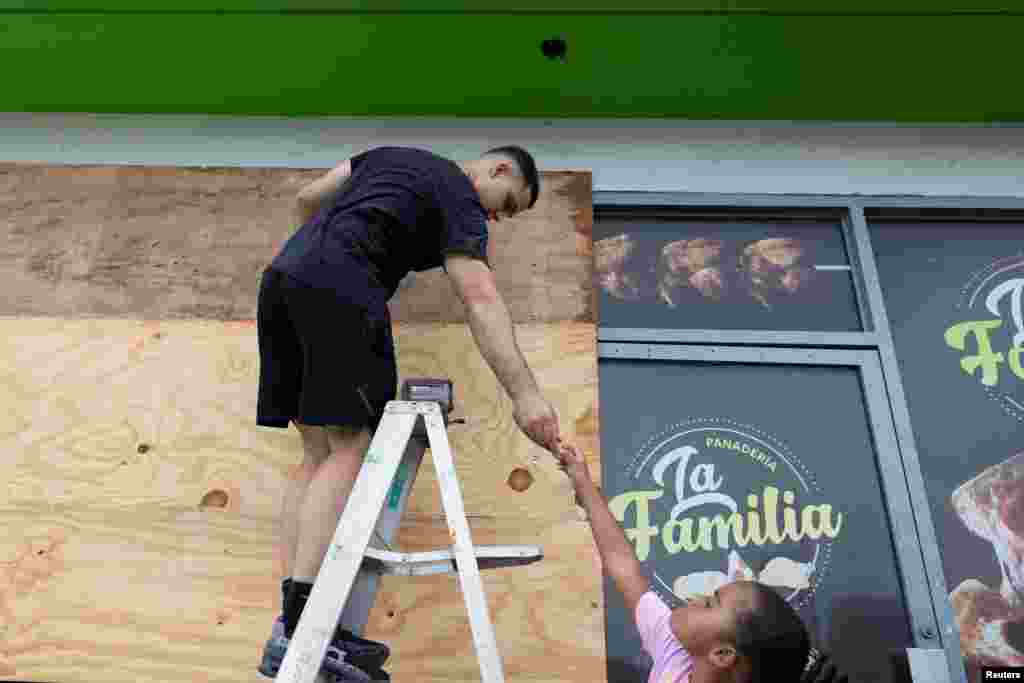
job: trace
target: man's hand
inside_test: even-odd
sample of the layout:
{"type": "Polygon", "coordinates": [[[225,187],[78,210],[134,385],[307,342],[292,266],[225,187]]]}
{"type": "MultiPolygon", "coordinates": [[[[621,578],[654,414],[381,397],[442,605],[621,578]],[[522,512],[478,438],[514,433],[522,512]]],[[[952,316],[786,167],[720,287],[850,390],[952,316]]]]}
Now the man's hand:
{"type": "Polygon", "coordinates": [[[578,451],[575,447],[569,444],[560,444],[559,459],[560,460],[559,469],[566,473],[569,478],[574,481],[581,480],[591,480],[591,476],[583,454],[578,451]]]}
{"type": "Polygon", "coordinates": [[[526,392],[514,402],[514,419],[519,427],[533,442],[554,454],[560,443],[559,424],[557,414],[549,402],[538,392],[526,392]]]}

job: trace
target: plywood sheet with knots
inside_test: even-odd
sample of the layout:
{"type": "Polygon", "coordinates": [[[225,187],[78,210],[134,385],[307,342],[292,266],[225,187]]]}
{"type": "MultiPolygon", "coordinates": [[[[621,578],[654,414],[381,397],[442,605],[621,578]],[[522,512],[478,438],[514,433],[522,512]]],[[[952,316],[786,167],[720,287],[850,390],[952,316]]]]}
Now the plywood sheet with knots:
{"type": "MultiPolygon", "coordinates": [[[[0,538],[0,679],[51,681],[262,681],[255,668],[279,604],[282,573],[278,528],[282,493],[303,459],[297,432],[255,427],[255,407],[259,357],[255,321],[259,275],[295,227],[291,212],[294,193],[323,170],[84,167],[0,164],[1,276],[7,288],[0,306],[0,440],[10,496],[0,504],[7,533],[0,538]]],[[[440,270],[409,280],[392,303],[401,376],[444,376],[455,380],[459,415],[468,421],[450,432],[474,541],[483,544],[541,544],[547,557],[536,565],[483,574],[509,681],[605,681],[602,591],[596,550],[562,473],[514,427],[507,398],[474,346],[459,303],[440,270]],[[522,493],[510,489],[507,477],[516,468],[530,471],[534,483],[522,493]]],[[[593,290],[590,284],[590,174],[583,172],[545,172],[536,209],[492,230],[491,258],[527,360],[562,418],[562,433],[585,449],[595,476],[600,474],[593,290]]],[[[387,667],[396,680],[479,680],[456,576],[386,578],[366,634],[387,641],[394,653],[387,667]]],[[[443,546],[448,538],[430,460],[425,461],[397,541],[411,551],[443,546]]]]}
{"type": "MultiPolygon", "coordinates": [[[[254,426],[258,354],[255,326],[242,322],[24,319],[0,318],[0,383],[9,388],[0,405],[0,452],[4,453],[8,496],[1,506],[6,533],[0,536],[0,679],[113,683],[143,680],[166,682],[262,680],[254,669],[280,604],[281,560],[278,554],[277,520],[284,486],[302,458],[298,433],[254,426]]],[[[599,568],[590,530],[572,501],[571,488],[551,458],[528,442],[512,425],[508,402],[474,347],[466,325],[397,325],[401,375],[451,376],[457,389],[457,413],[469,422],[451,427],[450,435],[474,541],[481,544],[540,544],[546,559],[528,567],[484,572],[484,581],[509,681],[604,681],[603,600],[599,568]],[[515,467],[530,470],[534,483],[522,493],[511,490],[506,480],[515,467]]],[[[366,633],[389,643],[395,653],[387,666],[396,680],[478,680],[475,656],[456,576],[386,578],[366,633]]],[[[581,322],[519,326],[523,351],[562,419],[562,433],[597,457],[595,327],[581,322]]],[[[424,461],[397,543],[411,551],[444,546],[447,532],[430,459],[424,461]]]]}

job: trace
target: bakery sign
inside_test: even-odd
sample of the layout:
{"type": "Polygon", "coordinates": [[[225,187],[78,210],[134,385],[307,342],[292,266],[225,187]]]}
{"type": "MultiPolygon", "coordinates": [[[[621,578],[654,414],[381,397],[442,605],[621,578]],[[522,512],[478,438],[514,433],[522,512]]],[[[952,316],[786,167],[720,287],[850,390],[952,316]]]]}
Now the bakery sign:
{"type": "Polygon", "coordinates": [[[963,317],[945,330],[945,343],[960,354],[959,363],[962,372],[975,378],[990,398],[995,401],[1009,414],[1024,420],[1024,368],[1021,357],[1024,347],[1024,256],[1018,255],[995,261],[971,276],[960,292],[957,311],[963,317]]]}
{"type": "Polygon", "coordinates": [[[682,600],[713,593],[719,586],[734,580],[755,580],[775,588],[797,608],[808,605],[828,572],[832,544],[843,535],[846,517],[820,487],[814,474],[785,443],[758,427],[741,424],[726,418],[698,418],[678,423],[648,439],[627,464],[627,490],[608,501],[611,511],[622,524],[639,560],[653,567],[653,589],[682,600]]]}

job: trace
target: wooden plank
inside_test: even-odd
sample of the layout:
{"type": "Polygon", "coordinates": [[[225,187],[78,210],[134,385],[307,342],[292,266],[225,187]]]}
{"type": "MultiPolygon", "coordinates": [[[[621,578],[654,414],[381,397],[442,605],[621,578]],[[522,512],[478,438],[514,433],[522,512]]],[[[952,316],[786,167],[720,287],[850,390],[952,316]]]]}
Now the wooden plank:
{"type": "MultiPolygon", "coordinates": [[[[259,282],[263,270],[297,227],[291,213],[295,193],[305,183],[322,174],[324,170],[50,166],[0,163],[0,242],[0,278],[5,284],[5,296],[0,302],[0,315],[120,318],[254,320],[259,282]]],[[[590,254],[577,242],[590,231],[591,178],[588,172],[544,172],[541,193],[533,210],[492,228],[491,257],[515,322],[594,321],[590,254]]],[[[442,270],[418,274],[397,294],[392,307],[395,322],[457,322],[465,315],[442,270]]]]}
{"type": "MultiPolygon", "coordinates": [[[[0,383],[9,389],[0,397],[0,452],[5,453],[6,496],[0,503],[6,533],[0,536],[0,678],[43,681],[119,682],[263,681],[256,671],[261,650],[280,605],[281,564],[277,554],[277,524],[284,483],[302,460],[297,432],[254,426],[258,351],[252,323],[217,321],[0,318],[0,383]]],[[[474,544],[541,544],[546,559],[533,565],[482,573],[509,681],[605,681],[602,581],[590,531],[573,502],[570,484],[552,461],[515,430],[508,400],[476,350],[466,325],[400,324],[396,330],[401,376],[450,376],[456,384],[456,414],[469,420],[449,430],[474,544]],[[508,475],[516,467],[530,470],[534,483],[521,494],[508,487],[508,475]]],[[[385,577],[366,634],[389,643],[394,653],[387,667],[397,681],[479,681],[465,609],[455,576],[409,578],[385,577]]],[[[598,475],[595,329],[592,324],[567,322],[518,326],[522,349],[561,416],[565,437],[584,445],[593,472],[598,475]]],[[[409,515],[397,538],[402,549],[423,550],[446,545],[447,535],[434,468],[423,466],[409,502],[409,515]]]]}

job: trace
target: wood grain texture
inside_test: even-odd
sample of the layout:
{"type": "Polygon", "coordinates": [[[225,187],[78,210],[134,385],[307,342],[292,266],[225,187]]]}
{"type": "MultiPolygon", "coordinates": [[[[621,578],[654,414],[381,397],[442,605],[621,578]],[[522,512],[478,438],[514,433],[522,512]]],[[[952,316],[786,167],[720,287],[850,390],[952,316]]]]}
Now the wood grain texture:
{"type": "MultiPolygon", "coordinates": [[[[119,682],[263,681],[255,667],[281,600],[277,524],[284,483],[302,459],[298,433],[255,426],[258,352],[255,327],[247,321],[0,318],[0,440],[7,490],[0,507],[0,680],[119,682]]],[[[509,681],[606,681],[601,573],[589,527],[572,501],[571,486],[552,461],[514,428],[509,401],[476,350],[466,325],[398,324],[396,328],[400,375],[451,376],[456,386],[456,414],[469,420],[449,432],[475,544],[542,544],[546,558],[529,567],[485,571],[483,578],[509,681]],[[517,466],[529,469],[535,482],[521,494],[507,486],[508,473],[517,466]]],[[[405,579],[385,576],[366,634],[389,643],[394,653],[387,667],[397,681],[479,681],[469,625],[455,575],[405,579]]],[[[585,448],[594,475],[599,475],[595,327],[588,323],[563,322],[517,326],[522,349],[561,417],[563,434],[585,448]]],[[[419,551],[446,545],[447,532],[433,467],[425,461],[397,539],[400,547],[419,551]]]]}
{"type": "MultiPolygon", "coordinates": [[[[322,174],[324,170],[83,166],[58,166],[0,163],[0,276],[7,294],[0,301],[0,315],[161,319],[254,320],[260,274],[296,228],[291,206],[298,188],[322,174]]],[[[541,193],[534,208],[516,218],[491,226],[491,261],[515,322],[595,321],[590,256],[585,245],[592,221],[589,172],[543,172],[541,193]]],[[[392,303],[393,317],[397,322],[460,322],[465,319],[462,307],[441,270],[411,276],[392,303]]]]}

